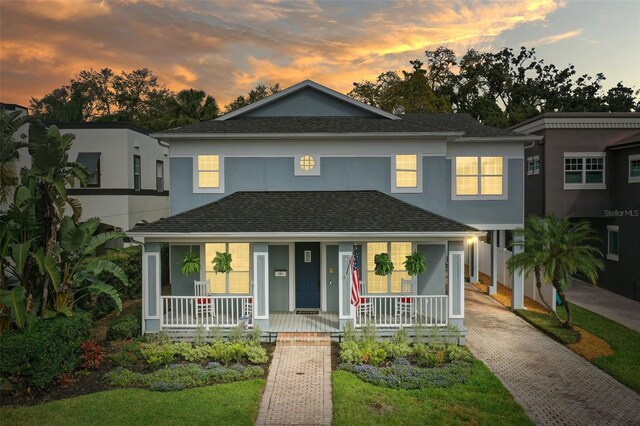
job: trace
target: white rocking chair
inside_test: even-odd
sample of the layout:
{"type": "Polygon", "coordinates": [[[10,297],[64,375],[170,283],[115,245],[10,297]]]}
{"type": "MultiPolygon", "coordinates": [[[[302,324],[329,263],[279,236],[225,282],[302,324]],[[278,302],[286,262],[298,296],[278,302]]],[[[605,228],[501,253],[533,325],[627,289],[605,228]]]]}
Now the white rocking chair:
{"type": "Polygon", "coordinates": [[[414,286],[413,280],[409,280],[401,279],[401,297],[396,301],[395,310],[395,316],[403,318],[414,318],[416,315],[415,298],[409,296],[415,295],[413,290],[414,286]]]}
{"type": "Polygon", "coordinates": [[[212,318],[215,316],[214,308],[213,299],[210,295],[209,291],[210,287],[209,281],[194,281],[194,295],[196,296],[195,303],[195,309],[196,319],[201,316],[208,316],[212,318]]]}
{"type": "Polygon", "coordinates": [[[374,315],[374,309],[372,299],[365,296],[367,293],[366,286],[366,282],[360,282],[360,303],[357,308],[357,316],[361,318],[364,317],[370,317],[374,315]]]}

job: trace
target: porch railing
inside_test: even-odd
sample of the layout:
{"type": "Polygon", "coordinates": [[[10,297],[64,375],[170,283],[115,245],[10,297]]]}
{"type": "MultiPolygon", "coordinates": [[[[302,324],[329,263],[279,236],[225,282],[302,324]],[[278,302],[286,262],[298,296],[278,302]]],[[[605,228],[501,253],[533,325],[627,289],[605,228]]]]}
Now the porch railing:
{"type": "Polygon", "coordinates": [[[365,295],[360,306],[356,308],[355,326],[360,327],[369,324],[379,327],[409,327],[419,324],[427,327],[444,326],[448,325],[448,296],[444,295],[429,296],[425,295],[365,295]]]}
{"type": "Polygon", "coordinates": [[[214,327],[229,328],[241,325],[248,327],[253,327],[253,318],[252,311],[253,296],[218,296],[208,295],[206,296],[161,296],[162,313],[161,322],[161,327],[166,328],[214,327]]]}

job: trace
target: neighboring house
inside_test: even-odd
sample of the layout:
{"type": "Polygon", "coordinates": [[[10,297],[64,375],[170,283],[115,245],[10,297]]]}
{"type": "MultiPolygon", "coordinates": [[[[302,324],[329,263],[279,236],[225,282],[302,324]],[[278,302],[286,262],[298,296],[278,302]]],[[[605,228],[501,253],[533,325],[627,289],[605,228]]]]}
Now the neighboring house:
{"type": "MultiPolygon", "coordinates": [[[[68,189],[68,195],[78,199],[83,207],[82,220],[98,216],[106,229],[128,230],[141,221],[151,222],[169,216],[169,148],[167,144],[149,136],[147,131],[127,123],[109,123],[91,122],[89,123],[68,123],[56,124],[62,133],[73,133],[76,137],[69,152],[69,160],[84,164],[89,170],[91,174],[85,187],[76,186],[68,189]]],[[[24,148],[16,167],[30,167],[30,158],[24,148]]],[[[4,108],[9,111],[19,108],[26,114],[28,110],[23,107],[3,104],[4,108]]],[[[21,129],[26,141],[28,135],[28,126],[21,129]]]]}
{"type": "MultiPolygon", "coordinates": [[[[269,332],[294,331],[340,331],[347,321],[354,321],[357,327],[369,322],[384,330],[420,323],[437,328],[455,324],[464,334],[464,277],[465,249],[473,254],[479,238],[489,231],[512,229],[523,226],[524,145],[540,138],[481,125],[466,114],[416,114],[397,116],[366,105],[309,80],[214,120],[151,135],[171,144],[171,218],[133,228],[128,235],[144,244],[143,267],[143,327],[145,332],[171,331],[192,332],[197,327],[231,327],[243,322],[269,332]],[[355,247],[359,260],[364,302],[357,308],[350,304],[348,264],[355,247]],[[169,242],[171,295],[160,295],[160,246],[169,242]],[[416,250],[426,257],[427,272],[412,278],[404,270],[405,256],[416,250]],[[390,276],[374,275],[374,255],[388,252],[396,268],[390,276]],[[183,276],[179,266],[189,250],[200,254],[201,273],[183,276]],[[233,272],[216,275],[210,262],[217,252],[231,252],[233,272]],[[320,311],[318,316],[295,315],[299,311],[320,311]],[[206,281],[204,289],[193,281],[206,281]]],[[[516,276],[515,306],[522,306],[522,273],[516,276]]],[[[471,280],[477,279],[477,256],[469,261],[471,280]]]]}
{"type": "Polygon", "coordinates": [[[600,248],[605,256],[605,270],[600,274],[598,285],[627,297],[640,301],[640,273],[638,267],[640,248],[640,113],[545,113],[514,126],[512,130],[541,136],[545,139],[525,149],[527,164],[525,214],[564,216],[589,220],[603,241],[600,248]]]}

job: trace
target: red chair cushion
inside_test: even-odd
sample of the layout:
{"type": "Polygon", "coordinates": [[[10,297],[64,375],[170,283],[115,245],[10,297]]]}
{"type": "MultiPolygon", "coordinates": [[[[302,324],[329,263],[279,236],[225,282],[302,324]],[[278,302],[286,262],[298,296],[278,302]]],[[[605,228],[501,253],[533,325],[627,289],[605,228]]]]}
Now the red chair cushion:
{"type": "Polygon", "coordinates": [[[212,302],[212,298],[198,298],[196,301],[197,304],[210,304],[212,302]]]}
{"type": "Polygon", "coordinates": [[[406,297],[400,299],[401,303],[410,303],[412,300],[412,298],[406,297]]]}
{"type": "Polygon", "coordinates": [[[367,299],[362,297],[361,296],[360,301],[361,305],[363,303],[367,303],[367,299]]]}
{"type": "Polygon", "coordinates": [[[249,301],[247,302],[252,304],[253,302],[253,298],[249,298],[248,300],[249,301]]]}

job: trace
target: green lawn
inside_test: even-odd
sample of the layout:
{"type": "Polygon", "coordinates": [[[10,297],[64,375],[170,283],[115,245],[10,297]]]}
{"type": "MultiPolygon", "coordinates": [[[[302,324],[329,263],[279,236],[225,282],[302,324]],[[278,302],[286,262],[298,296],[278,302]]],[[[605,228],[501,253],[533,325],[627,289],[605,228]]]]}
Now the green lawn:
{"type": "MultiPolygon", "coordinates": [[[[570,344],[577,343],[580,339],[580,333],[575,330],[568,329],[561,327],[557,320],[552,315],[534,311],[520,309],[515,311],[516,314],[543,331],[563,344],[570,344]]],[[[558,310],[563,309],[559,307],[558,310]]]]}
{"type": "Polygon", "coordinates": [[[474,361],[474,372],[469,383],[456,385],[448,388],[432,388],[412,391],[391,389],[379,387],[363,382],[351,373],[343,371],[335,371],[332,376],[334,425],[394,425],[417,424],[472,424],[529,425],[533,424],[496,377],[479,361],[474,361]]]}
{"type": "Polygon", "coordinates": [[[0,418],[3,424],[15,426],[40,424],[53,425],[154,425],[253,425],[257,416],[263,387],[266,382],[262,379],[196,388],[174,392],[154,392],[138,389],[123,389],[106,391],[29,407],[13,408],[0,408],[0,418]]]}
{"type": "MultiPolygon", "coordinates": [[[[621,382],[640,393],[640,334],[620,324],[579,306],[571,303],[574,324],[594,334],[609,343],[615,352],[614,356],[596,358],[593,363],[621,382]]],[[[558,306],[558,313],[561,318],[566,318],[565,310],[558,306]]]]}

